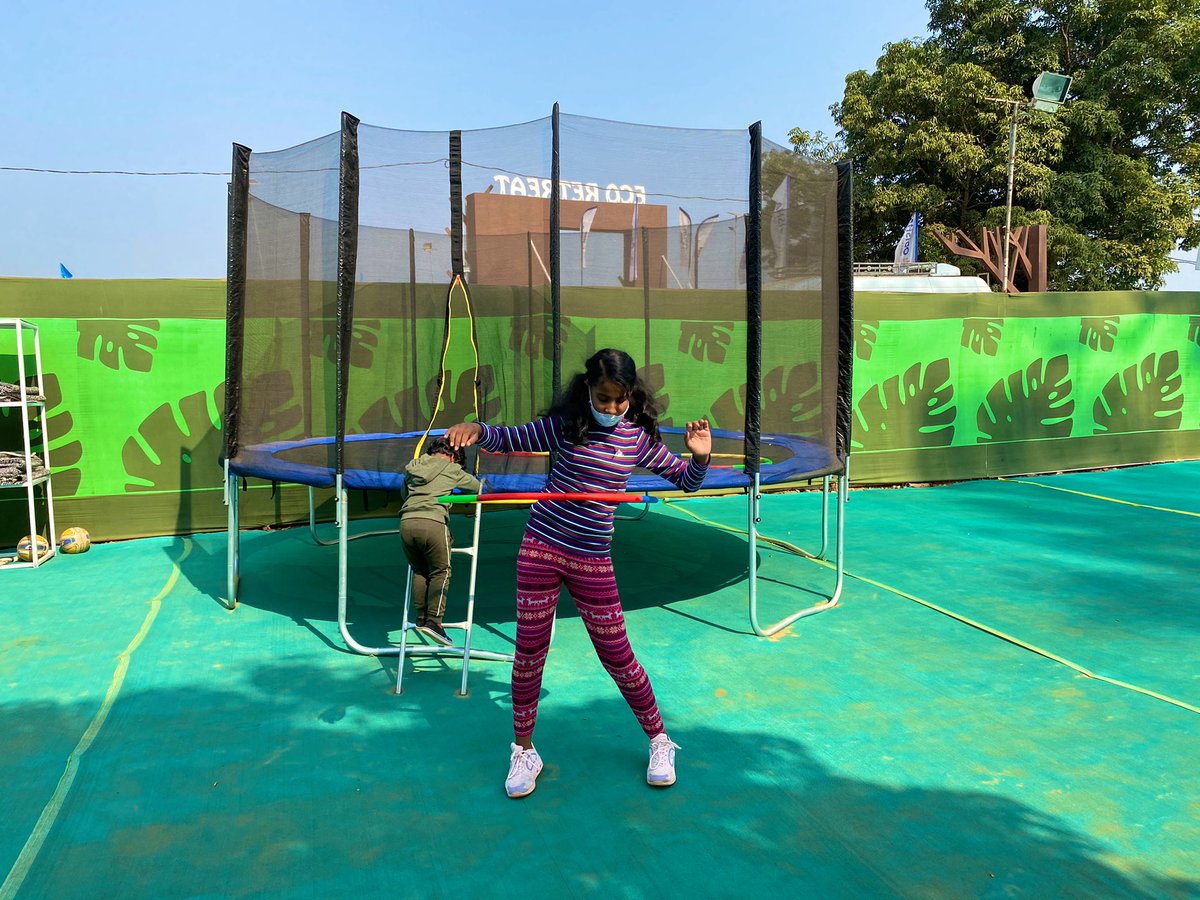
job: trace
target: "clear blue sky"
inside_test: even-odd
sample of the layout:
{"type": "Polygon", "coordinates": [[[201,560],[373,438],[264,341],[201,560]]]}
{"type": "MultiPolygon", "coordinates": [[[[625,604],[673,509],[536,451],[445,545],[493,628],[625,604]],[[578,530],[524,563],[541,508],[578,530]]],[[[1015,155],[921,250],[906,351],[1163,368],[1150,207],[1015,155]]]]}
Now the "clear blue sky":
{"type": "MultiPolygon", "coordinates": [[[[336,130],[342,109],[373,125],[417,131],[484,128],[541,119],[558,102],[566,113],[639,123],[702,128],[741,128],[761,119],[765,137],[783,144],[791,127],[834,132],[828,106],[841,99],[846,73],[873,68],[886,43],[926,34],[927,14],[922,0],[846,0],[833,4],[785,0],[739,3],[698,0],[678,4],[608,0],[588,4],[463,0],[453,3],[218,0],[191,4],[9,0],[4,9],[5,47],[0,66],[6,97],[0,105],[0,166],[45,169],[223,173],[173,176],[64,175],[0,171],[0,276],[57,277],[61,261],[79,278],[224,277],[225,265],[225,193],[233,142],[261,151],[284,149],[336,130]]],[[[1189,270],[1172,286],[1200,290],[1200,274],[1189,270]]]]}

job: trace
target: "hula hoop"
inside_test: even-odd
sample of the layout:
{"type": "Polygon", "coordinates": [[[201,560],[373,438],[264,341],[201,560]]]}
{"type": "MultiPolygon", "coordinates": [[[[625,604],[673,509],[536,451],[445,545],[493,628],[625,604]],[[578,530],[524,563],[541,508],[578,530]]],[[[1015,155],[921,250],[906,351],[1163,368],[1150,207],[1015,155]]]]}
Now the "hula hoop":
{"type": "Polygon", "coordinates": [[[438,502],[448,504],[483,503],[524,503],[542,501],[588,501],[608,503],[648,503],[659,502],[659,498],[651,495],[609,492],[580,492],[562,493],[540,492],[527,492],[525,493],[511,493],[455,494],[439,497],[438,502]]]}

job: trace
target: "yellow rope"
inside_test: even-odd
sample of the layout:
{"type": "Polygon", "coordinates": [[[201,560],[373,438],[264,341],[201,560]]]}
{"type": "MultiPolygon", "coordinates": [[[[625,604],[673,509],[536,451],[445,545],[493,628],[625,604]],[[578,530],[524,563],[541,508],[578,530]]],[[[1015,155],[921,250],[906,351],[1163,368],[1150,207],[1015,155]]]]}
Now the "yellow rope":
{"type": "MultiPolygon", "coordinates": [[[[438,392],[434,407],[430,415],[428,424],[414,450],[414,459],[420,455],[423,446],[434,426],[436,418],[441,409],[446,380],[446,359],[453,341],[453,294],[456,287],[462,291],[466,307],[468,323],[468,331],[474,357],[473,382],[478,379],[479,352],[474,333],[474,321],[469,294],[460,275],[456,274],[448,291],[447,298],[447,314],[446,335],[440,360],[438,392]]],[[[478,391],[473,389],[472,396],[475,420],[479,420],[478,391]]]]}
{"type": "Polygon", "coordinates": [[[1043,484],[1035,481],[997,477],[998,481],[1029,485],[1051,490],[1059,491],[1080,496],[1141,508],[1195,517],[1200,517],[1200,513],[1189,511],[1138,503],[1102,495],[1083,492],[1061,487],[1043,484]]]}
{"type": "MultiPolygon", "coordinates": [[[[847,571],[846,576],[876,587],[917,603],[963,623],[1066,666],[1087,677],[1136,692],[1199,714],[1199,707],[1154,691],[1096,673],[1080,665],[1042,648],[894,587],[847,571]]],[[[760,540],[805,557],[830,569],[835,568],[832,564],[784,541],[759,535],[760,540]]],[[[705,519],[684,508],[677,501],[673,506],[702,523],[744,536],[746,531],[705,519]]]]}

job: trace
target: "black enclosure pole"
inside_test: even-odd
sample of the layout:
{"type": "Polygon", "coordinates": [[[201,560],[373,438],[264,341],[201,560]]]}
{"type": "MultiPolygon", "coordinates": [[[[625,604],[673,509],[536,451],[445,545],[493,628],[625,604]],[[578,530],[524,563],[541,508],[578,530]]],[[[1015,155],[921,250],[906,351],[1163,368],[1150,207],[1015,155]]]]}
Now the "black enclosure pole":
{"type": "Polygon", "coordinates": [[[850,452],[852,413],[852,377],[854,349],[853,292],[853,217],[852,196],[853,166],[848,160],[837,164],[838,269],[839,315],[838,402],[836,426],[837,432],[836,454],[844,464],[850,452]]]}
{"type": "MultiPolygon", "coordinates": [[[[416,257],[415,229],[408,228],[408,238],[409,281],[408,288],[410,341],[409,346],[411,369],[411,384],[419,385],[418,327],[416,257]]],[[[420,415],[419,400],[414,396],[408,409],[404,410],[406,423],[418,421],[420,415]]]]}
{"type": "Polygon", "coordinates": [[[338,328],[336,346],[336,471],[338,475],[344,474],[344,447],[350,342],[352,331],[354,294],[358,241],[359,166],[357,130],[360,120],[343,110],[341,122],[338,224],[338,251],[336,292],[338,328]]]}
{"type": "Polygon", "coordinates": [[[550,277],[553,348],[552,371],[552,403],[557,404],[560,398],[562,377],[560,271],[560,106],[556,101],[553,106],[552,123],[551,185],[549,234],[550,277]]]}
{"type": "Polygon", "coordinates": [[[744,454],[745,474],[753,481],[759,473],[761,410],[762,284],[761,249],[761,164],[762,138],[760,121],[749,127],[750,146],[749,200],[746,237],[746,322],[747,326],[745,423],[744,454]]]}
{"type": "Polygon", "coordinates": [[[451,230],[451,257],[453,274],[460,276],[464,275],[463,242],[462,170],[461,130],[454,130],[449,133],[449,162],[451,230]]]}
{"type": "Polygon", "coordinates": [[[247,264],[248,209],[250,148],[234,143],[233,147],[231,175],[228,198],[227,253],[227,311],[225,407],[223,416],[224,444],[223,459],[228,460],[235,455],[239,447],[238,434],[244,349],[244,330],[247,264]]]}
{"type": "Polygon", "coordinates": [[[299,273],[299,296],[302,333],[301,383],[305,420],[305,437],[313,437],[313,413],[311,364],[311,316],[310,275],[311,243],[311,213],[299,213],[299,273]]]}

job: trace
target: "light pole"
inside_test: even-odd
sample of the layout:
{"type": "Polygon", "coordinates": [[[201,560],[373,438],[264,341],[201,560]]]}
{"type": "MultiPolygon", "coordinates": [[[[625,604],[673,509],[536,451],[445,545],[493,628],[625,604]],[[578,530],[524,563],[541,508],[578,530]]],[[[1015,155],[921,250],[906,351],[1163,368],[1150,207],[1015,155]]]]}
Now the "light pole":
{"type": "Polygon", "coordinates": [[[1038,110],[1054,114],[1064,101],[1072,81],[1072,77],[1050,72],[1041,72],[1032,85],[1032,100],[1015,100],[990,97],[986,99],[1007,104],[1013,108],[1010,123],[1007,168],[1006,212],[1003,234],[1003,265],[1002,292],[1007,294],[1009,289],[1012,199],[1016,150],[1017,125],[1020,114],[1023,110],[1038,110]]]}

